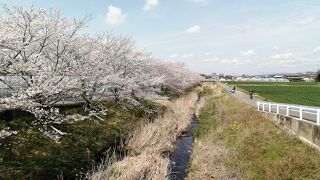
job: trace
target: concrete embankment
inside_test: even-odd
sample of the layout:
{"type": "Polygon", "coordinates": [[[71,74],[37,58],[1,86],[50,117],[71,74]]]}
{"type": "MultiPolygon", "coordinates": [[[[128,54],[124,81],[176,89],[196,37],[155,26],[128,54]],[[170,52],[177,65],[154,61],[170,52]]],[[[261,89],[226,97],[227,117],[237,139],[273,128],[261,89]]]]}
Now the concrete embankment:
{"type": "Polygon", "coordinates": [[[278,114],[266,113],[266,115],[270,118],[268,119],[273,119],[276,124],[281,128],[285,130],[289,133],[295,135],[301,140],[306,143],[320,150],[320,126],[315,123],[308,121],[301,120],[283,115],[278,114]]]}

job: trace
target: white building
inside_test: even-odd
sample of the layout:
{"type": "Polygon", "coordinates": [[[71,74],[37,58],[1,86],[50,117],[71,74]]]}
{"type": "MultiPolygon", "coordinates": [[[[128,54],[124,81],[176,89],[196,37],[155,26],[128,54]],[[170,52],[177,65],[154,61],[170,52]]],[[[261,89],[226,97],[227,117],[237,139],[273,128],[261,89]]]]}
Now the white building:
{"type": "Polygon", "coordinates": [[[240,81],[255,82],[289,82],[289,80],[284,78],[273,78],[275,77],[271,78],[255,78],[257,77],[245,78],[240,77],[236,78],[236,81],[240,81]]]}

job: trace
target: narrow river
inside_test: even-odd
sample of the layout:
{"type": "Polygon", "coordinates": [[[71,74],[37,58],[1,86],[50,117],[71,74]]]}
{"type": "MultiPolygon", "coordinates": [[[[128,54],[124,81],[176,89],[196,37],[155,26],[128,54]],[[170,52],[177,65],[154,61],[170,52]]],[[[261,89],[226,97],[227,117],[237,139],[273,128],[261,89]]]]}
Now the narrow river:
{"type": "Polygon", "coordinates": [[[193,133],[194,129],[198,126],[198,121],[197,116],[193,113],[190,125],[187,132],[185,132],[179,137],[178,138],[175,145],[175,149],[171,157],[171,175],[170,179],[175,180],[180,180],[185,179],[188,173],[188,170],[190,162],[190,154],[191,156],[194,141],[194,137],[193,133]]]}

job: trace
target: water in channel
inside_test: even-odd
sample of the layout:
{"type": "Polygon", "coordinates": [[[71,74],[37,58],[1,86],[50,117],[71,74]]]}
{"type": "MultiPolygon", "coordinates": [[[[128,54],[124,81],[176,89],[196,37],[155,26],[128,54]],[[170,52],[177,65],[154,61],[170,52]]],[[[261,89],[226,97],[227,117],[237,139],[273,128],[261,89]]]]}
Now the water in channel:
{"type": "Polygon", "coordinates": [[[180,180],[185,179],[188,173],[188,171],[190,160],[190,156],[192,152],[193,142],[194,144],[194,138],[193,131],[198,125],[198,121],[197,117],[194,113],[192,116],[191,122],[189,126],[188,131],[183,133],[177,140],[175,145],[175,149],[171,157],[171,172],[170,179],[175,180],[180,180]]]}

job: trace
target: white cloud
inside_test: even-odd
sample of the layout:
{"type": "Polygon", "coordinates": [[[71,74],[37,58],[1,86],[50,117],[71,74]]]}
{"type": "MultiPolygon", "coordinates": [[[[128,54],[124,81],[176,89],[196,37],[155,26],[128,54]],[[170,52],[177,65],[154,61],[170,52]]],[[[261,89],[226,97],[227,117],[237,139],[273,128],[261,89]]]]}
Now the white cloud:
{"type": "Polygon", "coordinates": [[[207,58],[202,61],[206,62],[219,62],[219,58],[215,57],[211,57],[213,58],[207,58]]]}
{"type": "Polygon", "coordinates": [[[243,32],[247,32],[252,31],[256,28],[256,26],[252,24],[248,24],[243,28],[243,32]]]}
{"type": "Polygon", "coordinates": [[[218,63],[223,64],[234,64],[235,66],[235,64],[239,65],[242,64],[237,58],[234,58],[230,59],[224,59],[220,60],[220,62],[218,63]]]}
{"type": "Polygon", "coordinates": [[[301,25],[307,25],[313,23],[315,19],[313,18],[315,17],[309,16],[307,17],[305,17],[300,19],[296,21],[296,24],[301,25]]]}
{"type": "Polygon", "coordinates": [[[185,54],[181,55],[177,54],[173,54],[169,56],[169,58],[174,59],[179,59],[177,58],[184,59],[188,59],[196,57],[193,55],[195,54],[185,54]]]}
{"type": "Polygon", "coordinates": [[[255,26],[257,25],[251,24],[246,24],[244,25],[236,25],[232,27],[235,31],[242,33],[246,33],[254,31],[257,27],[255,26]]]}
{"type": "Polygon", "coordinates": [[[196,3],[200,3],[204,5],[207,5],[208,4],[208,0],[191,0],[191,1],[196,3]]]}
{"type": "Polygon", "coordinates": [[[186,54],[182,55],[182,57],[183,59],[192,58],[194,57],[194,54],[186,54]]]}
{"type": "Polygon", "coordinates": [[[145,11],[149,11],[153,9],[159,4],[159,0],[145,0],[145,4],[143,8],[145,11]]]}
{"type": "Polygon", "coordinates": [[[287,53],[277,54],[270,56],[270,58],[267,62],[274,65],[281,66],[295,66],[304,65],[312,63],[314,63],[312,59],[310,59],[304,54],[298,53],[294,53],[291,52],[287,53]]]}
{"type": "Polygon", "coordinates": [[[108,6],[108,10],[105,20],[108,24],[114,25],[118,25],[124,22],[127,16],[127,14],[123,14],[121,9],[117,7],[113,6],[108,6]]]}
{"type": "Polygon", "coordinates": [[[173,54],[168,57],[170,58],[175,58],[179,57],[179,54],[173,54]]]}
{"type": "Polygon", "coordinates": [[[209,63],[215,63],[223,65],[242,65],[246,63],[246,62],[249,63],[251,62],[251,59],[250,62],[247,60],[242,60],[242,61],[236,58],[222,58],[216,57],[212,57],[210,58],[206,58],[201,61],[209,63]]]}
{"type": "Polygon", "coordinates": [[[212,53],[210,52],[206,52],[205,55],[208,56],[212,55],[212,53]]]}
{"type": "Polygon", "coordinates": [[[319,46],[315,48],[314,51],[316,53],[320,53],[320,46],[319,46]]]}
{"type": "Polygon", "coordinates": [[[279,50],[280,48],[276,45],[275,45],[271,48],[274,50],[279,50]]]}
{"type": "Polygon", "coordinates": [[[294,54],[290,52],[290,53],[275,54],[275,55],[270,56],[271,59],[278,60],[283,60],[295,58],[294,54]]]}
{"type": "Polygon", "coordinates": [[[239,53],[243,56],[250,56],[255,55],[255,52],[252,50],[248,50],[246,51],[242,51],[239,53]]]}
{"type": "Polygon", "coordinates": [[[191,33],[189,34],[194,33],[199,33],[200,31],[200,27],[201,26],[196,25],[192,26],[186,29],[185,32],[187,33],[191,33]]]}
{"type": "Polygon", "coordinates": [[[254,61],[251,59],[248,59],[244,60],[248,63],[250,63],[254,61]]]}

